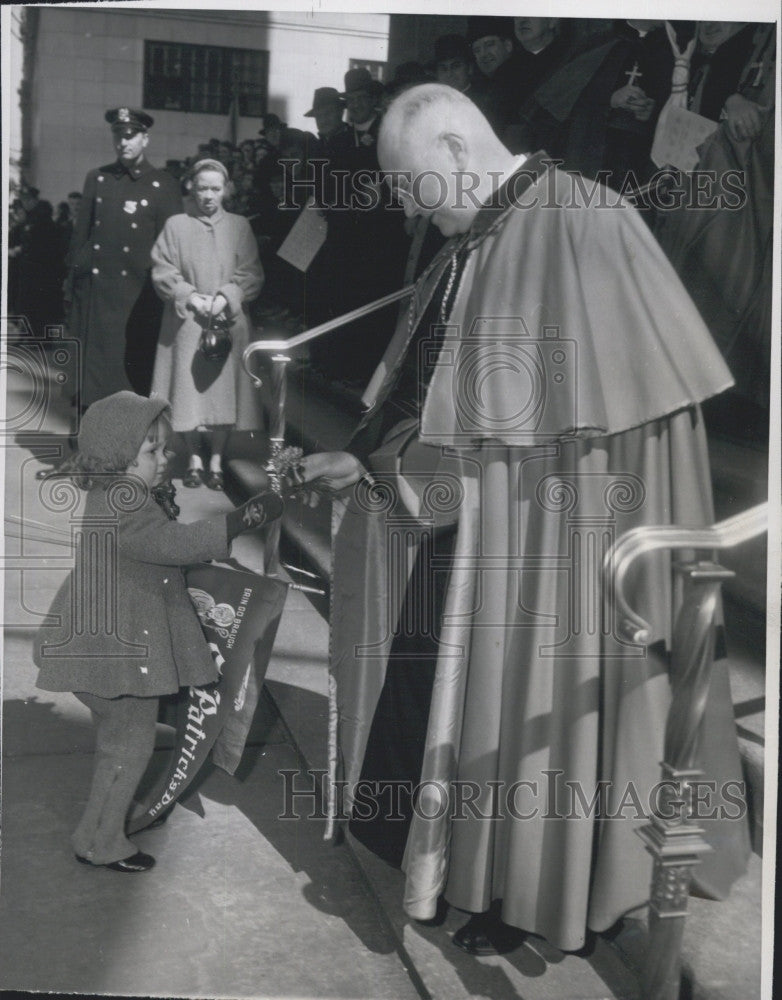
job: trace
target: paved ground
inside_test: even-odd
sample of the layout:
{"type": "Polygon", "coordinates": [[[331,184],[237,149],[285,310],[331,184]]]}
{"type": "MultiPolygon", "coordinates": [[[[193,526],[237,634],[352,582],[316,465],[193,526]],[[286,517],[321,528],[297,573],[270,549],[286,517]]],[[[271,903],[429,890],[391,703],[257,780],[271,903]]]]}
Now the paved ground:
{"type": "MultiPolygon", "coordinates": [[[[213,769],[163,828],[138,835],[139,846],[158,857],[157,869],[140,877],[88,870],[74,862],[67,840],[85,798],[91,763],[92,735],[86,711],[72,696],[36,692],[29,652],[31,626],[45,610],[68,565],[67,550],[46,543],[9,541],[6,552],[4,687],[3,847],[0,874],[0,989],[184,997],[434,998],[438,1000],[521,997],[525,1000],[635,1000],[638,980],[613,943],[599,940],[589,955],[565,955],[534,937],[509,957],[476,960],[460,954],[449,939],[464,917],[451,910],[439,927],[414,924],[401,912],[400,874],[351,843],[336,848],[323,842],[320,820],[279,820],[284,803],[282,769],[299,767],[302,758],[319,767],[325,761],[327,628],[302,594],[290,593],[268,675],[270,695],[256,717],[250,747],[235,778],[213,769]]],[[[693,899],[686,951],[699,979],[691,994],[712,1000],[752,1000],[759,996],[760,862],[755,856],[751,870],[724,905],[693,899]]],[[[45,510],[35,478],[41,441],[9,438],[6,442],[6,513],[69,532],[68,496],[49,495],[45,510]]],[[[184,520],[218,513],[229,506],[227,498],[203,490],[180,492],[184,520]]],[[[8,407],[22,414],[28,388],[23,378],[12,375],[8,407]]],[[[233,553],[249,566],[259,568],[259,546],[244,536],[233,553]]],[[[65,432],[65,409],[58,402],[46,415],[44,431],[65,432]]],[[[643,941],[638,927],[627,927],[622,941],[626,954],[643,941]]],[[[155,767],[164,766],[170,731],[161,727],[155,767]]]]}

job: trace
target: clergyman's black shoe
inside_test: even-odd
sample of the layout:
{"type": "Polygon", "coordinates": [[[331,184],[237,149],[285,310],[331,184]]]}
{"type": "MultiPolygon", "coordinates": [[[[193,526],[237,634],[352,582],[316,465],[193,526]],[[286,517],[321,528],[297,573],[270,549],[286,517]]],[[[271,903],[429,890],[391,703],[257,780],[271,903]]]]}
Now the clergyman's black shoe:
{"type": "Polygon", "coordinates": [[[101,864],[97,864],[79,855],[75,855],[77,861],[83,864],[95,867],[101,867],[120,872],[129,873],[143,872],[151,869],[156,863],[154,857],[139,851],[130,857],[109,863],[101,864]]]}
{"type": "Polygon", "coordinates": [[[524,931],[506,924],[496,917],[488,913],[473,914],[467,923],[454,934],[452,942],[457,948],[471,955],[479,956],[502,955],[513,951],[521,945],[525,936],[524,931]]]}

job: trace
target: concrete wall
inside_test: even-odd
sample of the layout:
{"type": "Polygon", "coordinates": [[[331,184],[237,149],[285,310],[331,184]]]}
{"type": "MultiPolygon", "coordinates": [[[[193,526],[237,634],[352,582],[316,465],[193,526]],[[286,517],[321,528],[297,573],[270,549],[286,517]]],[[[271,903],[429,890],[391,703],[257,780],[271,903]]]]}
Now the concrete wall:
{"type": "Polygon", "coordinates": [[[9,166],[9,182],[13,185],[18,184],[21,175],[20,164],[23,143],[22,132],[22,119],[17,89],[22,77],[24,52],[21,34],[21,13],[19,8],[12,8],[8,21],[9,29],[7,56],[9,62],[8,69],[9,77],[12,82],[9,92],[10,99],[9,103],[8,141],[7,158],[9,166]]]}
{"type": "MultiPolygon", "coordinates": [[[[110,10],[48,7],[40,9],[40,23],[30,109],[24,111],[32,116],[32,157],[26,177],[40,189],[43,197],[57,203],[73,188],[80,188],[87,169],[114,159],[109,130],[102,119],[105,109],[123,105],[142,106],[144,39],[269,50],[269,110],[282,116],[291,126],[315,130],[311,119],[303,118],[317,86],[341,87],[350,59],[387,60],[388,16],[372,14],[314,14],[278,12],[110,10]]],[[[156,121],[148,149],[150,161],[162,166],[166,159],[191,156],[200,141],[228,137],[228,116],[150,110],[156,121]]],[[[239,119],[238,139],[256,135],[261,122],[254,118],[239,119]]]]}

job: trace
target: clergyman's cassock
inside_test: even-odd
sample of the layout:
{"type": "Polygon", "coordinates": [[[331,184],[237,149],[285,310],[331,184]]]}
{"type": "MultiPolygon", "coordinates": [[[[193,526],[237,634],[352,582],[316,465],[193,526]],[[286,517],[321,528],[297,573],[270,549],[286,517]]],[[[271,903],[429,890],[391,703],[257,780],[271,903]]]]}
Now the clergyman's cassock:
{"type": "MultiPolygon", "coordinates": [[[[469,232],[447,245],[418,283],[409,324],[398,329],[375,384],[375,403],[356,441],[359,454],[373,425],[378,428],[368,462],[381,484],[336,504],[332,609],[332,777],[347,782],[333,809],[349,816],[380,712],[388,716],[390,681],[400,671],[419,681],[407,636],[411,574],[420,573],[422,547],[427,546],[427,573],[441,581],[436,622],[414,621],[436,647],[420,736],[420,791],[404,849],[405,910],[418,919],[432,918],[440,893],[454,906],[479,913],[501,898],[503,919],[570,951],[583,945],[587,927],[600,932],[648,898],[652,862],[635,832],[644,821],[633,804],[648,806],[649,791],[659,779],[670,690],[666,663],[678,598],[668,553],[641,559],[630,584],[630,603],[655,629],[649,647],[629,646],[620,639],[600,573],[603,553],[614,540],[639,524],[702,526],[714,521],[706,441],[698,403],[726,389],[733,380],[692,302],[636,211],[605,190],[557,171],[539,154],[528,159],[496,200],[478,213],[469,232]],[[389,429],[388,410],[413,354],[417,352],[419,399],[409,398],[409,415],[389,429]],[[602,781],[606,791],[594,814],[569,816],[573,784],[589,802],[602,781]],[[477,788],[474,806],[451,818],[459,781],[477,788]],[[437,547],[442,536],[450,539],[443,559],[437,547]],[[566,798],[554,803],[552,780],[566,798]]],[[[741,780],[726,671],[716,663],[704,730],[703,768],[708,778],[741,780]]],[[[735,823],[706,825],[717,849],[698,870],[703,890],[723,895],[749,856],[746,828],[735,823]]],[[[405,742],[415,712],[398,718],[397,742],[405,742]]]]}

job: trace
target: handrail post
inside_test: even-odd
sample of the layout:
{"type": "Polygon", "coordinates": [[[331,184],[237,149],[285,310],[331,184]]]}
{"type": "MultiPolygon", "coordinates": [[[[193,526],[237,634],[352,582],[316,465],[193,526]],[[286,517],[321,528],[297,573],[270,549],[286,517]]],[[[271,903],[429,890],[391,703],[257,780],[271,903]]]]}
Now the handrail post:
{"type": "Polygon", "coordinates": [[[671,668],[672,701],[666,726],[662,780],[651,822],[637,831],[654,859],[649,912],[649,939],[642,983],[643,1000],[678,1000],[680,992],[682,940],[694,867],[700,863],[700,856],[711,850],[694,815],[693,785],[703,775],[697,766],[703,720],[710,684],[715,642],[714,623],[722,581],[735,574],[712,562],[695,562],[676,566],[677,571],[684,579],[684,599],[676,621],[672,643],[671,668]]]}
{"type": "MultiPolygon", "coordinates": [[[[272,356],[269,388],[271,397],[269,425],[270,450],[266,468],[271,488],[277,492],[283,492],[279,472],[279,457],[284,445],[286,418],[286,370],[291,358],[286,354],[279,353],[272,356]]],[[[265,574],[270,575],[278,575],[280,567],[280,557],[279,553],[281,533],[281,519],[278,519],[267,528],[264,556],[265,574]]]]}

